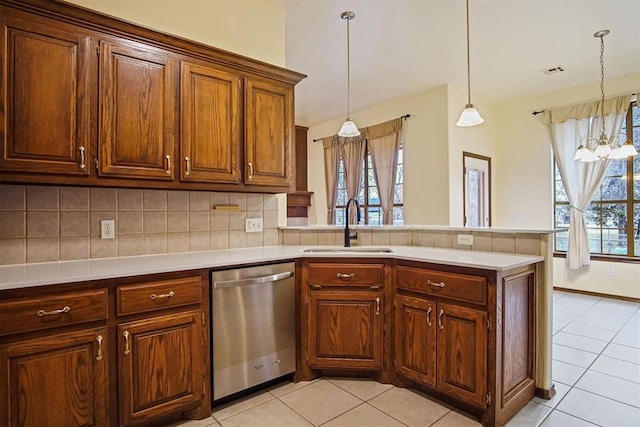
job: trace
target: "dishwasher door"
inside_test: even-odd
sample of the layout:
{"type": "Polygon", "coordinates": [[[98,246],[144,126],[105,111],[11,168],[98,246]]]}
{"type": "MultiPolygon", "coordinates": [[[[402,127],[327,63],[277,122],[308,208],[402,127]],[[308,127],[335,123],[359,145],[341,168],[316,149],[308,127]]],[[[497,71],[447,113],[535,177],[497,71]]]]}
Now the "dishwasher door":
{"type": "Polygon", "coordinates": [[[295,371],[295,281],[294,277],[295,263],[287,263],[211,272],[212,310],[211,308],[212,340],[213,401],[295,371]]]}

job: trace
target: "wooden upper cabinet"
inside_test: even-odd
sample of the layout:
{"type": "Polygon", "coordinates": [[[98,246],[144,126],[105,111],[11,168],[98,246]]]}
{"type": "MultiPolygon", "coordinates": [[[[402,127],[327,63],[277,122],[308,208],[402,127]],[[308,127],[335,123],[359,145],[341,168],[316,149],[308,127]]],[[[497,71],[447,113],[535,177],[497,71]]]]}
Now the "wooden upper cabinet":
{"type": "Polygon", "coordinates": [[[232,74],[212,67],[186,62],[181,62],[181,103],[180,107],[181,129],[180,152],[180,180],[185,181],[240,184],[240,180],[241,108],[241,78],[236,74],[232,74]]]}
{"type": "Polygon", "coordinates": [[[173,180],[175,172],[176,114],[177,63],[166,51],[139,43],[122,41],[115,42],[100,41],[100,81],[99,85],[100,107],[99,130],[99,175],[104,176],[131,178],[143,178],[165,180],[173,180]]]}
{"type": "Polygon", "coordinates": [[[292,169],[292,150],[294,126],[293,121],[293,86],[248,78],[245,82],[245,176],[244,183],[248,185],[282,186],[293,187],[292,169]]]}
{"type": "Polygon", "coordinates": [[[0,7],[0,43],[2,50],[0,57],[0,72],[3,76],[0,91],[0,134],[2,138],[2,153],[0,157],[0,170],[41,174],[90,175],[89,160],[91,156],[89,83],[90,79],[90,38],[71,25],[61,25],[51,20],[0,7]]]}

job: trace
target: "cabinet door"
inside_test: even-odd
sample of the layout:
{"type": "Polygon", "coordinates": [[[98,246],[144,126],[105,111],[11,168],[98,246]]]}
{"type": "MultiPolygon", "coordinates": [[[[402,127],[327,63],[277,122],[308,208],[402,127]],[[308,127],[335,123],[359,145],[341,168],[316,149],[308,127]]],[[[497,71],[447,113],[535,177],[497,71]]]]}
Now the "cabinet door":
{"type": "Polygon", "coordinates": [[[396,319],[395,328],[395,361],[396,371],[400,374],[415,381],[432,387],[436,387],[436,303],[429,300],[397,295],[395,301],[396,319]]]}
{"type": "Polygon", "coordinates": [[[0,133],[2,137],[2,148],[0,158],[0,168],[4,171],[74,175],[89,175],[90,141],[89,125],[90,119],[89,85],[90,79],[89,53],[90,38],[75,31],[74,26],[60,25],[46,19],[39,18],[0,7],[0,43],[2,51],[0,57],[0,73],[5,73],[0,90],[0,133]]]}
{"type": "Polygon", "coordinates": [[[281,186],[289,186],[293,185],[291,164],[293,137],[293,87],[264,81],[247,79],[245,86],[245,176],[244,183],[250,185],[281,186]]]}
{"type": "Polygon", "coordinates": [[[481,311],[449,304],[439,303],[437,307],[438,313],[438,336],[437,340],[438,368],[438,388],[451,395],[480,406],[486,406],[487,368],[487,330],[486,313],[481,311]]]}
{"type": "Polygon", "coordinates": [[[308,322],[309,344],[309,365],[313,368],[363,369],[374,370],[382,369],[383,363],[383,315],[383,292],[329,291],[310,291],[309,296],[308,322]]]}
{"type": "Polygon", "coordinates": [[[169,57],[167,52],[138,43],[118,44],[100,41],[101,64],[100,73],[100,108],[99,137],[100,163],[99,174],[104,176],[174,180],[174,150],[176,138],[176,62],[169,57]]]}
{"type": "Polygon", "coordinates": [[[71,333],[53,335],[0,346],[0,364],[2,371],[0,375],[0,425],[9,427],[26,426],[38,427],[43,426],[108,426],[108,382],[107,337],[106,328],[94,328],[71,333]]]}
{"type": "Polygon", "coordinates": [[[210,67],[186,62],[181,63],[181,102],[180,179],[185,181],[240,184],[239,161],[239,152],[241,140],[240,127],[241,81],[239,76],[210,67]]]}
{"type": "Polygon", "coordinates": [[[190,407],[202,398],[203,388],[202,341],[201,311],[190,311],[182,313],[162,316],[122,324],[118,326],[118,367],[120,410],[120,426],[126,426],[140,424],[173,412],[190,407]]]}

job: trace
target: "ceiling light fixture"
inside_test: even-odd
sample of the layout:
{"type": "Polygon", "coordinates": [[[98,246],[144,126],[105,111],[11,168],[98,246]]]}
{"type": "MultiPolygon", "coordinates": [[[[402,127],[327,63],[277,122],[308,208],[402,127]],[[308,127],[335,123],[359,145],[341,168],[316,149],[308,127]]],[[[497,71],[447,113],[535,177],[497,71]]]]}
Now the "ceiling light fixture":
{"type": "Polygon", "coordinates": [[[469,14],[469,0],[466,0],[466,13],[467,57],[467,68],[468,98],[468,102],[461,114],[458,121],[456,122],[456,126],[465,127],[475,126],[483,123],[484,119],[480,115],[471,102],[470,64],[470,57],[469,14]]]}
{"type": "Polygon", "coordinates": [[[346,11],[341,14],[340,17],[347,22],[347,117],[345,121],[342,125],[338,134],[340,137],[355,137],[360,135],[360,132],[350,116],[350,40],[349,21],[355,18],[355,13],[351,11],[346,11]]]}
{"type": "Polygon", "coordinates": [[[607,138],[605,131],[604,104],[605,100],[604,87],[604,36],[608,35],[610,30],[601,30],[594,33],[594,37],[600,38],[600,67],[601,75],[600,84],[601,94],[600,113],[602,125],[600,137],[597,139],[588,135],[582,139],[573,159],[585,162],[591,162],[603,159],[622,159],[631,156],[639,155],[637,151],[628,139],[622,146],[619,142],[627,136],[620,133],[607,138]]]}

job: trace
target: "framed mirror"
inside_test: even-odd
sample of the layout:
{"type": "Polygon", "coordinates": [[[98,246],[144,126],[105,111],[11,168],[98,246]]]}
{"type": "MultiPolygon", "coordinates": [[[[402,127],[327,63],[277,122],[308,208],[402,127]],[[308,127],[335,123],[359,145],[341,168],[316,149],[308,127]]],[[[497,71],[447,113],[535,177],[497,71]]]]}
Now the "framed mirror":
{"type": "Polygon", "coordinates": [[[491,158],[473,153],[463,152],[463,197],[464,201],[463,218],[463,223],[465,227],[491,227],[491,158]]]}

